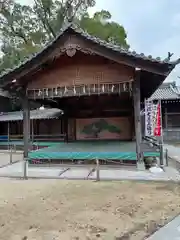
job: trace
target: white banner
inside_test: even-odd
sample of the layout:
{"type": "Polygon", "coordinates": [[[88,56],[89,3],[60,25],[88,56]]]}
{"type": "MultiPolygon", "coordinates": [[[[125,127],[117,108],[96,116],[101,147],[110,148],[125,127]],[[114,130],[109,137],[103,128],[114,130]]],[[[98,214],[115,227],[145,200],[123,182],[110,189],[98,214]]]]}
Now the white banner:
{"type": "Polygon", "coordinates": [[[153,122],[154,118],[154,108],[153,104],[154,105],[152,101],[148,100],[145,100],[145,136],[153,136],[154,134],[154,122],[153,124],[154,120],[153,122]]]}
{"type": "MultiPolygon", "coordinates": [[[[161,121],[161,112],[158,112],[158,105],[161,109],[161,106],[159,102],[155,104],[154,105],[153,101],[147,100],[145,100],[145,136],[155,136],[155,129],[157,128],[157,124],[160,128],[159,123],[161,125],[158,121],[158,124],[157,122],[159,118],[161,121]]],[[[159,133],[158,134],[159,136],[159,133]]]]}

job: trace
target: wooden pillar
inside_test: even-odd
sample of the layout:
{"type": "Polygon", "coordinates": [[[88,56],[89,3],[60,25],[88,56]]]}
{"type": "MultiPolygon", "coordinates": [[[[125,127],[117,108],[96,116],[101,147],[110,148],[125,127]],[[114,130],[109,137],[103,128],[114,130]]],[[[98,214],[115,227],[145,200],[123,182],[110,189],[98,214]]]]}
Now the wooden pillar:
{"type": "Polygon", "coordinates": [[[64,123],[63,126],[64,124],[64,130],[65,138],[65,142],[68,142],[68,116],[67,111],[64,111],[63,119],[64,123]]]}
{"type": "Polygon", "coordinates": [[[23,132],[24,148],[24,157],[25,159],[28,158],[29,143],[30,137],[30,111],[29,104],[27,96],[26,95],[23,99],[23,132]]]}
{"type": "Polygon", "coordinates": [[[133,85],[133,94],[134,106],[134,110],[135,132],[136,144],[136,148],[137,162],[143,163],[143,156],[141,147],[142,143],[141,122],[141,116],[140,111],[141,113],[140,100],[141,100],[140,97],[140,75],[141,69],[136,68],[135,71],[135,75],[133,85]]]}

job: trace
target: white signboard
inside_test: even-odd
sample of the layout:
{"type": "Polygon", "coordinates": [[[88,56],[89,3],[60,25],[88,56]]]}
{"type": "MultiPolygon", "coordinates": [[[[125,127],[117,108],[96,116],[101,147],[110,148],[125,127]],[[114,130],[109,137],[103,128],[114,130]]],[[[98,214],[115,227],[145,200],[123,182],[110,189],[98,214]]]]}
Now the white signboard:
{"type": "Polygon", "coordinates": [[[154,126],[153,122],[155,121],[153,121],[154,115],[153,117],[154,113],[154,109],[153,102],[149,100],[145,100],[145,136],[153,136],[154,134],[154,126]]]}
{"type": "Polygon", "coordinates": [[[157,112],[158,104],[153,104],[152,115],[153,129],[153,137],[154,135],[154,130],[156,126],[157,118],[157,112]]]}

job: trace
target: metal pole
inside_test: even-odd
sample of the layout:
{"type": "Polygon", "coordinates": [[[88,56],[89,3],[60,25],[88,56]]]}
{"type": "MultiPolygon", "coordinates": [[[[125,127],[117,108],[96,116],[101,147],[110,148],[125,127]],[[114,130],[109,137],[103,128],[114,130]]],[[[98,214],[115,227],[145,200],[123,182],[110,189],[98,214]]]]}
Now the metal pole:
{"type": "Polygon", "coordinates": [[[168,149],[166,149],[165,154],[166,166],[168,166],[168,149]]]}
{"type": "Polygon", "coordinates": [[[9,120],[8,123],[6,124],[8,124],[7,128],[8,142],[8,151],[10,148],[10,131],[9,120]]]}
{"type": "Polygon", "coordinates": [[[96,181],[100,181],[100,174],[99,163],[99,159],[96,159],[96,181]]]}
{"type": "Polygon", "coordinates": [[[25,180],[27,180],[28,179],[27,174],[27,158],[24,158],[24,164],[23,171],[24,169],[23,175],[25,180]]]}
{"type": "Polygon", "coordinates": [[[10,164],[12,164],[12,145],[10,148],[10,164]]]}

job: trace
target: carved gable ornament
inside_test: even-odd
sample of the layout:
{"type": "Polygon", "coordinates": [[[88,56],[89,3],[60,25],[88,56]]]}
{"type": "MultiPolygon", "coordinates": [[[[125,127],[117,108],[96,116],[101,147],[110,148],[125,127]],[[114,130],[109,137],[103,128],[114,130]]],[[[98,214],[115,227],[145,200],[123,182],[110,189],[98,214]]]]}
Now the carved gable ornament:
{"type": "Polygon", "coordinates": [[[73,57],[76,53],[77,49],[77,45],[75,44],[69,44],[65,47],[65,51],[66,53],[69,57],[73,57]]]}
{"type": "Polygon", "coordinates": [[[85,54],[87,54],[94,55],[93,51],[92,51],[89,49],[85,48],[78,44],[76,44],[68,43],[70,44],[66,44],[62,47],[64,48],[60,48],[60,52],[62,53],[66,53],[69,57],[73,57],[76,53],[78,51],[80,51],[84,53],[85,54]]]}
{"type": "Polygon", "coordinates": [[[70,57],[73,57],[75,55],[77,51],[80,51],[84,53],[84,54],[88,54],[93,55],[95,54],[91,49],[87,48],[86,44],[83,41],[78,39],[79,38],[73,37],[69,37],[67,41],[66,41],[62,47],[60,47],[60,54],[65,53],[70,57]]]}

